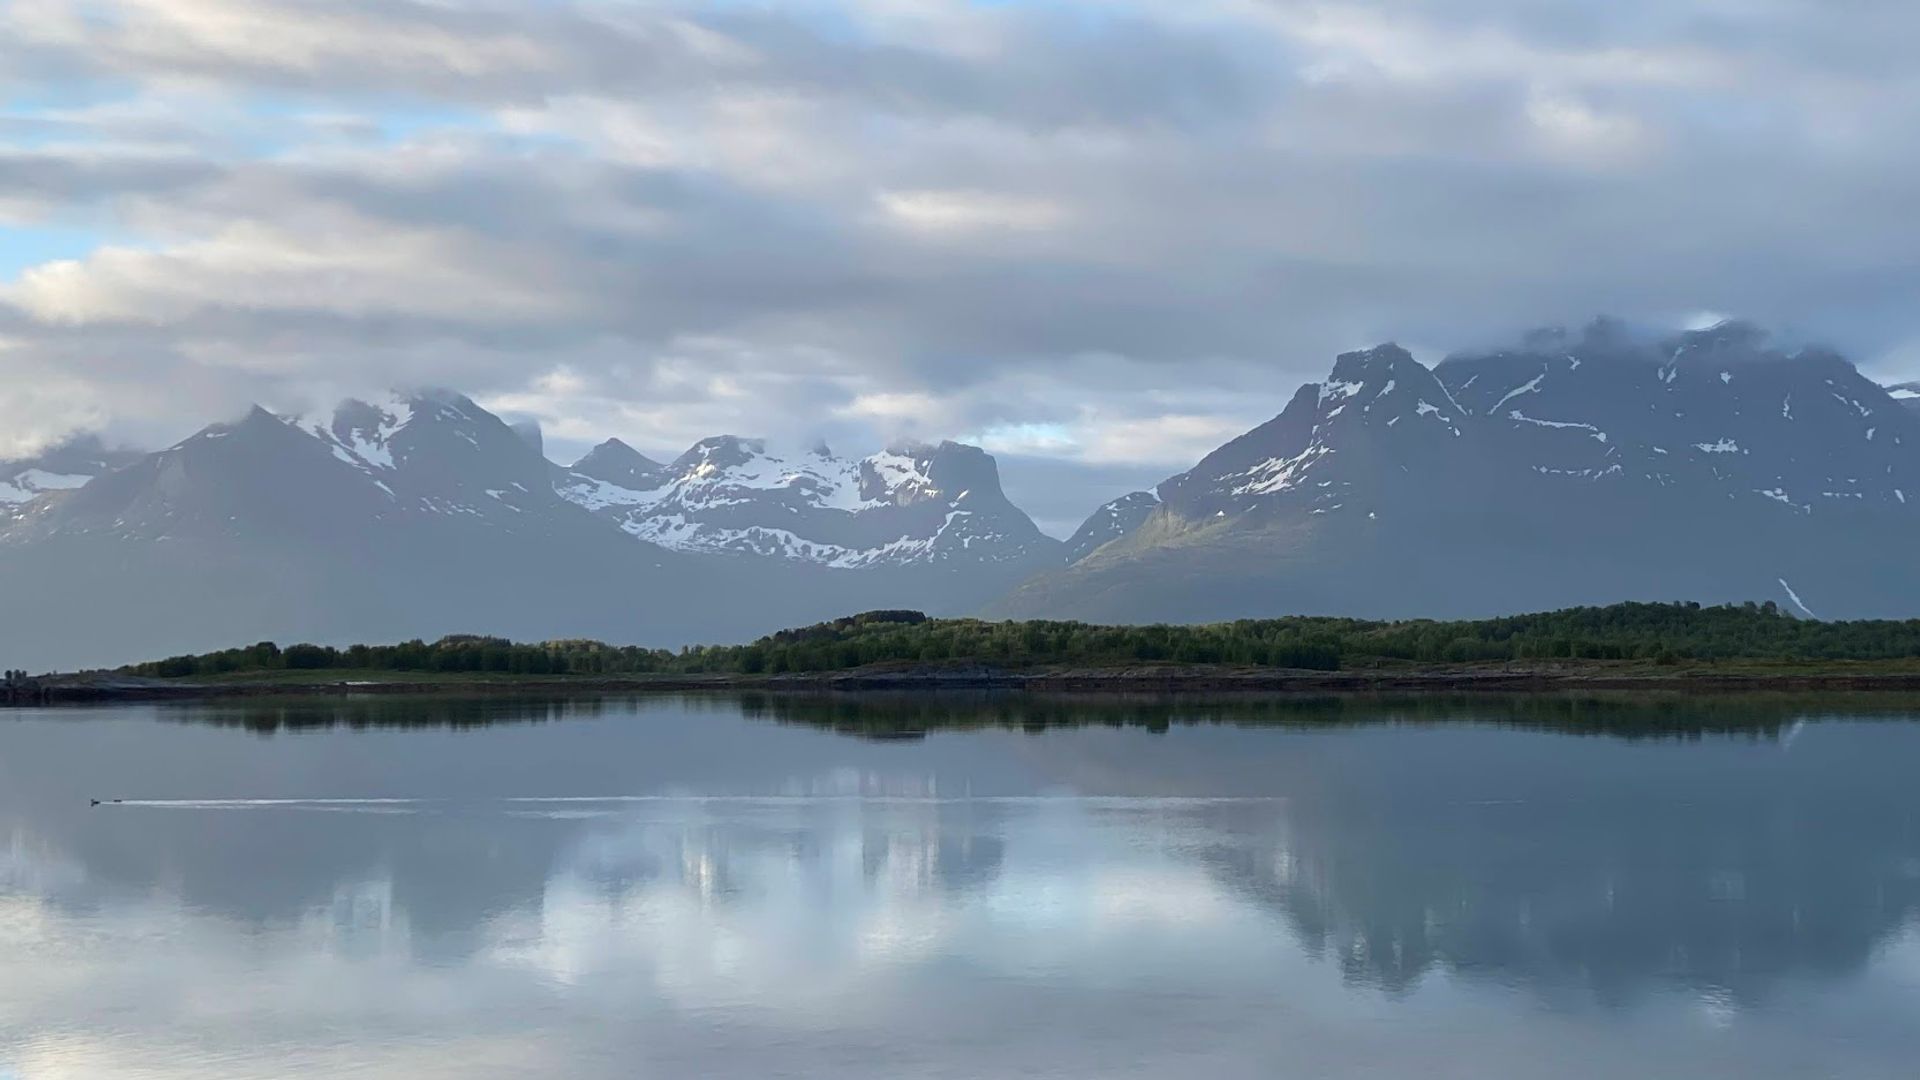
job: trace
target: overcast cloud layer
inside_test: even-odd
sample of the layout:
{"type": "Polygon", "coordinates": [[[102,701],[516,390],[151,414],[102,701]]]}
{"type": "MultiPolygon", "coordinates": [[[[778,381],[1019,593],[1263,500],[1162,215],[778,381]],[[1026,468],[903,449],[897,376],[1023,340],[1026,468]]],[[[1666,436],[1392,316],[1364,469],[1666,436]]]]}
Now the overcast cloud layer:
{"type": "Polygon", "coordinates": [[[159,444],[255,401],[287,410],[393,386],[451,385],[502,411],[540,418],[561,457],[612,434],[662,456],[719,431],[869,450],[894,437],[968,438],[1004,455],[1013,493],[1056,531],[1105,496],[1159,478],[1275,411],[1338,350],[1395,338],[1425,358],[1604,311],[1659,325],[1733,312],[1836,345],[1881,377],[1920,375],[1920,80],[1920,7],[1904,0],[1634,0],[1552,5],[1512,0],[1100,0],[871,0],[679,3],[630,0],[0,0],[0,459],[86,428],[159,444]]]}

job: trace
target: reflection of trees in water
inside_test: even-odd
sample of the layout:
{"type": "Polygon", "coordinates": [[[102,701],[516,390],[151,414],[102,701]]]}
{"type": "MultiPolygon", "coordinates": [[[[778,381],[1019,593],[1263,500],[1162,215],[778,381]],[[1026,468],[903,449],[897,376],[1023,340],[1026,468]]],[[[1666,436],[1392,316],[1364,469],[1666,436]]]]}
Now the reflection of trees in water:
{"type": "Polygon", "coordinates": [[[598,695],[558,698],[503,695],[406,694],[333,697],[270,697],[226,699],[160,706],[160,716],[174,722],[240,728],[259,733],[339,728],[360,729],[473,729],[499,725],[543,723],[590,719],[635,712],[636,702],[633,697],[598,695]]]}
{"type": "MultiPolygon", "coordinates": [[[[1836,696],[1802,697],[1784,694],[1711,696],[1613,693],[1550,695],[1258,695],[1186,696],[990,691],[974,693],[870,692],[854,693],[746,693],[735,698],[744,715],[790,724],[814,726],[870,738],[910,738],[941,730],[1005,729],[1035,731],[1088,726],[1166,731],[1181,725],[1287,726],[1305,728],[1371,724],[1471,721],[1528,729],[1628,738],[1685,738],[1732,732],[1772,737],[1801,718],[1835,712],[1836,696]]],[[[1912,714],[1920,701],[1888,695],[1864,695],[1847,703],[1848,712],[1912,714]]]]}
{"type": "Polygon", "coordinates": [[[311,729],[469,728],[616,718],[664,704],[685,712],[737,715],[882,740],[918,738],[931,731],[993,729],[1038,731],[1078,727],[1139,728],[1162,732],[1181,725],[1287,726],[1304,728],[1389,723],[1435,723],[1464,720],[1527,729],[1626,738],[1687,738],[1735,732],[1773,738],[1797,722],[1820,716],[1911,716],[1920,710],[1920,698],[1890,694],[1698,694],[1605,692],[1546,695],[1485,693],[1476,695],[1246,694],[1212,696],[1087,693],[869,691],[855,692],[753,692],[652,695],[521,696],[512,694],[407,694],[304,698],[261,697],[161,706],[161,715],[176,722],[235,727],[258,732],[311,729]]]}

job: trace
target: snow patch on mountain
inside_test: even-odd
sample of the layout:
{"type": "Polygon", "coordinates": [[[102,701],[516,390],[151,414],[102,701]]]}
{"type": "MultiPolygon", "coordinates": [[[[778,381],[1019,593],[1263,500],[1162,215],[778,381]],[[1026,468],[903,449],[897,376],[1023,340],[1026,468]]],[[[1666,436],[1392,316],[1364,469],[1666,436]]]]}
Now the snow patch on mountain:
{"type": "Polygon", "coordinates": [[[20,519],[35,510],[46,508],[48,498],[78,491],[96,478],[138,460],[142,455],[134,451],[108,448],[96,435],[82,435],[48,449],[35,457],[0,462],[0,526],[20,519]]]}
{"type": "Polygon", "coordinates": [[[1319,400],[1322,405],[1341,402],[1359,393],[1363,388],[1363,383],[1356,381],[1343,381],[1330,379],[1320,387],[1319,400]]]}
{"type": "Polygon", "coordinates": [[[49,492],[79,489],[92,479],[92,475],[54,473],[40,468],[29,468],[4,479],[0,479],[0,503],[22,504],[49,492]]]}
{"type": "Polygon", "coordinates": [[[1819,617],[1813,611],[1809,609],[1800,596],[1783,577],[1777,580],[1792,604],[1803,614],[1809,618],[1818,619],[1819,617]]]}
{"type": "Polygon", "coordinates": [[[307,415],[284,417],[288,424],[321,440],[338,459],[370,473],[394,471],[398,466],[393,451],[393,439],[414,420],[415,400],[395,393],[377,402],[347,401],[325,416],[307,415]]]}
{"type": "Polygon", "coordinates": [[[1497,413],[1506,403],[1523,394],[1534,393],[1539,390],[1540,385],[1547,375],[1547,371],[1543,370],[1540,374],[1511,390],[1495,403],[1491,411],[1497,413]]]}
{"type": "Polygon", "coordinates": [[[555,490],[563,499],[616,521],[622,530],[638,539],[677,551],[769,557],[844,569],[951,561],[990,562],[1023,559],[1054,545],[1002,496],[990,458],[974,449],[947,443],[937,447],[896,447],[858,459],[837,458],[825,446],[794,454],[772,452],[763,440],[723,436],[702,440],[669,465],[648,469],[610,462],[626,479],[586,474],[587,459],[555,478],[555,490]],[[940,460],[952,460],[955,477],[975,477],[964,484],[938,482],[934,475],[940,460]]]}
{"type": "Polygon", "coordinates": [[[1804,513],[1811,513],[1813,508],[1809,505],[1795,502],[1784,488],[1774,487],[1766,489],[1755,489],[1755,493],[1804,513]]]}
{"type": "MultiPolygon", "coordinates": [[[[763,441],[722,437],[697,444],[653,487],[635,488],[574,473],[564,478],[557,489],[563,497],[593,511],[622,506],[648,514],[670,508],[683,512],[708,510],[749,503],[759,494],[779,494],[791,505],[807,509],[853,512],[940,496],[920,464],[907,454],[887,452],[852,461],[814,452],[787,457],[769,454],[763,441]]],[[[677,535],[674,529],[663,526],[663,535],[677,535]]]]}
{"type": "Polygon", "coordinates": [[[1607,443],[1607,434],[1591,424],[1579,422],[1547,420],[1528,416],[1516,409],[1508,412],[1509,419],[1541,427],[1560,429],[1578,429],[1586,431],[1590,437],[1601,443],[1607,443]]]}
{"type": "Polygon", "coordinates": [[[1315,444],[1298,454],[1290,457],[1269,459],[1256,465],[1243,474],[1245,481],[1231,488],[1232,494],[1240,496],[1251,495],[1255,496],[1276,494],[1301,486],[1316,462],[1335,453],[1334,448],[1321,444],[1315,444]]]}

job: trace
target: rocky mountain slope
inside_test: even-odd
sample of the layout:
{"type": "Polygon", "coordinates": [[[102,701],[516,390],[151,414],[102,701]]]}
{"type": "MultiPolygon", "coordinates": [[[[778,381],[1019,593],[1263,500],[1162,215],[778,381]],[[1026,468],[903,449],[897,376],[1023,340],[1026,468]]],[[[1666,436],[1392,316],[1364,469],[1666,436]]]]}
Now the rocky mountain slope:
{"type": "Polygon", "coordinates": [[[1066,543],[1064,557],[1066,564],[1071,565],[1084,559],[1103,546],[1131,533],[1159,508],[1160,500],[1156,492],[1133,492],[1104,504],[1086,519],[1066,543]]]}
{"type": "Polygon", "coordinates": [[[1920,596],[1920,414],[1828,351],[1775,349],[1751,326],[1730,324],[1657,342],[1638,342],[1608,323],[1579,333],[1537,333],[1520,349],[1453,356],[1430,370],[1393,345],[1342,355],[1325,382],[1302,387],[1281,414],[1158,486],[1158,505],[1131,529],[1064,570],[1032,580],[995,608],[996,613],[1136,621],[1234,618],[1287,611],[1396,616],[1483,615],[1630,599],[1730,600],[1774,597],[1790,609],[1827,615],[1914,615],[1920,596]]]}

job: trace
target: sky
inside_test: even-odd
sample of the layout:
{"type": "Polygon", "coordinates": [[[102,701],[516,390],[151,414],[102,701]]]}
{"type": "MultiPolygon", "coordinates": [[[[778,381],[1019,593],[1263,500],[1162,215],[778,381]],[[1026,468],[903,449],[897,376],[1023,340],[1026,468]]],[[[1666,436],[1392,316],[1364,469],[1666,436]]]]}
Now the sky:
{"type": "Polygon", "coordinates": [[[612,435],[663,458],[720,432],[864,453],[903,439],[961,438],[997,454],[1011,495],[1056,533],[1109,497],[1156,482],[1276,411],[1341,350],[1395,340],[1426,361],[1605,313],[1656,327],[1733,314],[1839,348],[1877,378],[1920,378],[1920,6],[1905,0],[1326,0],[0,0],[0,459],[85,431],[160,446],[255,403],[296,412],[393,388],[452,387],[511,418],[537,418],[560,459],[612,435]]]}

